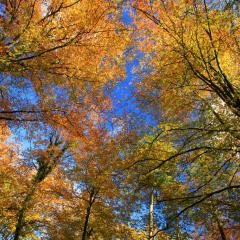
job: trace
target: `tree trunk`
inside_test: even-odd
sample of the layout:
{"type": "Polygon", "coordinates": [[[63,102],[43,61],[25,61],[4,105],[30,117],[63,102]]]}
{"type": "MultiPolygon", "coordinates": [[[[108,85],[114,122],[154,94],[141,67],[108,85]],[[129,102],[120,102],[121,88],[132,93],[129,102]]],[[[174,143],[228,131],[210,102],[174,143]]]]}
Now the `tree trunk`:
{"type": "Polygon", "coordinates": [[[24,220],[26,211],[28,207],[28,205],[31,199],[35,192],[36,188],[36,184],[33,184],[32,188],[31,189],[25,198],[23,204],[22,208],[19,211],[17,219],[16,228],[14,236],[14,240],[19,240],[20,235],[23,227],[24,225],[24,220]]]}
{"type": "Polygon", "coordinates": [[[20,235],[25,223],[24,224],[25,218],[25,214],[28,208],[29,203],[35,192],[38,184],[44,180],[51,172],[54,168],[67,149],[67,145],[62,146],[61,153],[54,156],[53,153],[52,146],[58,146],[62,143],[59,140],[59,136],[56,136],[55,140],[52,136],[50,139],[50,142],[47,149],[46,148],[48,155],[49,155],[47,160],[45,156],[39,156],[38,160],[39,166],[36,174],[33,178],[32,180],[32,184],[29,191],[28,191],[26,196],[23,202],[23,204],[17,215],[17,220],[16,227],[13,240],[19,240],[20,235]],[[49,165],[49,160],[50,157],[52,161],[49,165]]]}
{"type": "Polygon", "coordinates": [[[91,211],[92,206],[95,200],[95,195],[96,197],[97,191],[96,193],[94,188],[93,188],[90,193],[89,201],[89,205],[88,205],[85,218],[83,231],[82,236],[82,240],[87,240],[88,236],[89,236],[88,232],[88,228],[89,222],[91,211]]]}
{"type": "Polygon", "coordinates": [[[224,229],[221,223],[217,217],[217,222],[219,231],[221,236],[221,240],[227,240],[226,236],[224,232],[224,229]]]}
{"type": "Polygon", "coordinates": [[[91,204],[90,204],[87,209],[86,214],[84,225],[82,236],[82,240],[87,240],[87,230],[90,216],[91,210],[91,204]]]}
{"type": "Polygon", "coordinates": [[[149,209],[149,240],[153,239],[153,233],[154,217],[154,196],[153,189],[150,194],[149,209]]]}

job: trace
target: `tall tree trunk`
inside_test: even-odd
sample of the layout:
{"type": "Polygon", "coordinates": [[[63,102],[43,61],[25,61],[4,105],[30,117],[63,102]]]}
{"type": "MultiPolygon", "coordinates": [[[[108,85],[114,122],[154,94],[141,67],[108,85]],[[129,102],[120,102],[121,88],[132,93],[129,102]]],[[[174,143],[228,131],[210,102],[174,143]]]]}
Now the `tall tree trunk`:
{"type": "Polygon", "coordinates": [[[217,222],[219,231],[221,236],[221,240],[227,240],[226,236],[224,232],[224,229],[219,219],[217,217],[217,222]]]}
{"type": "Polygon", "coordinates": [[[90,216],[91,210],[91,204],[90,204],[87,209],[85,219],[83,231],[82,236],[82,240],[87,240],[87,230],[90,216]]]}
{"type": "Polygon", "coordinates": [[[82,236],[82,240],[87,240],[88,236],[89,236],[88,232],[88,228],[89,222],[91,211],[92,206],[95,200],[95,197],[98,192],[97,190],[96,193],[94,188],[93,187],[90,193],[89,200],[89,204],[87,208],[86,213],[84,224],[82,236]]]}
{"type": "Polygon", "coordinates": [[[150,194],[149,209],[149,240],[153,239],[153,233],[154,217],[154,194],[153,189],[150,194]]]}
{"type": "Polygon", "coordinates": [[[19,210],[17,218],[16,228],[14,236],[14,240],[19,240],[19,238],[21,234],[22,229],[24,226],[24,221],[26,210],[27,212],[28,205],[31,199],[35,192],[37,184],[34,183],[31,188],[31,189],[28,193],[25,198],[21,209],[19,210]]]}
{"type": "Polygon", "coordinates": [[[32,182],[30,189],[27,193],[22,206],[18,213],[17,217],[17,221],[13,240],[19,240],[23,228],[25,223],[25,215],[28,208],[29,203],[34,195],[38,185],[41,182],[49,175],[56,166],[59,161],[68,147],[68,145],[67,144],[61,145],[62,144],[60,140],[58,134],[56,137],[52,136],[51,136],[49,145],[48,146],[46,150],[47,155],[49,156],[41,155],[37,158],[39,166],[36,175],[33,177],[32,182]],[[61,146],[61,147],[61,153],[57,152],[54,156],[54,151],[53,146],[61,146]],[[53,161],[49,161],[49,159],[51,160],[53,161]]]}

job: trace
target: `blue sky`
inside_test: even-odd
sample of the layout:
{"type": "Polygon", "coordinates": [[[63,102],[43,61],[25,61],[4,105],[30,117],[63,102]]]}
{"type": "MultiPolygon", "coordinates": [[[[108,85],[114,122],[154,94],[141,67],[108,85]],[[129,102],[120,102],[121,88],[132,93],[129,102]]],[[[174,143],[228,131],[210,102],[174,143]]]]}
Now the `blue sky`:
{"type": "MultiPolygon", "coordinates": [[[[141,124],[143,122],[151,127],[157,125],[150,113],[146,113],[144,110],[140,109],[135,95],[136,91],[135,83],[141,81],[141,77],[136,73],[134,73],[134,68],[139,67],[139,60],[144,57],[144,54],[134,47],[129,51],[132,51],[135,56],[135,58],[126,62],[126,76],[124,80],[117,83],[114,87],[111,93],[111,98],[113,106],[112,110],[115,114],[120,116],[126,113],[133,118],[131,119],[136,126],[141,124]]],[[[130,9],[125,8],[122,15],[122,21],[127,25],[132,25],[132,19],[130,15],[130,9]]]]}

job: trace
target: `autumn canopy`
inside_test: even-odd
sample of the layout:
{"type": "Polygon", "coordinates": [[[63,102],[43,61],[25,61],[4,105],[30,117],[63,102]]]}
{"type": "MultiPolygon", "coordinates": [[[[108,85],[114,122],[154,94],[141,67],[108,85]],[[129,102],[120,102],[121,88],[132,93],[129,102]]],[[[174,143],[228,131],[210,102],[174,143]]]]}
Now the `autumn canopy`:
{"type": "Polygon", "coordinates": [[[7,240],[114,240],[236,240],[240,238],[240,2],[236,0],[0,0],[0,239],[7,240]]]}

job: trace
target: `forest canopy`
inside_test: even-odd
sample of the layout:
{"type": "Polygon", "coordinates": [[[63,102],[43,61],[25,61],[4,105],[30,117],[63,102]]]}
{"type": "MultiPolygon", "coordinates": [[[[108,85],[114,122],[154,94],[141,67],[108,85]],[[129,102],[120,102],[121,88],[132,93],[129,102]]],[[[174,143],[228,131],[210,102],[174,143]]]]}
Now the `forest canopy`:
{"type": "Polygon", "coordinates": [[[240,239],[240,34],[240,2],[236,0],[0,0],[0,223],[0,239],[7,240],[114,240],[235,240],[240,239]]]}

